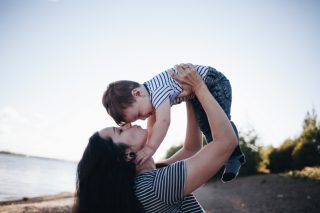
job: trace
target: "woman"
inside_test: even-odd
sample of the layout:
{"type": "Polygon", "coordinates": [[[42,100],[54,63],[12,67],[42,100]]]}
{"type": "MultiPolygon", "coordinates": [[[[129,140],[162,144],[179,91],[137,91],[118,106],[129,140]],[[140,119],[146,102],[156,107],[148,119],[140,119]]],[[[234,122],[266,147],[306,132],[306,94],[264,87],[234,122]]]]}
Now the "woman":
{"type": "Polygon", "coordinates": [[[215,142],[209,144],[202,148],[201,134],[194,115],[192,105],[187,103],[188,122],[185,143],[182,149],[171,158],[165,161],[171,165],[157,169],[152,158],[148,159],[143,165],[135,165],[135,153],[142,149],[147,140],[147,131],[138,126],[130,126],[107,128],[100,130],[91,137],[78,166],[77,175],[77,194],[73,212],[194,212],[203,212],[203,210],[191,193],[202,185],[216,173],[228,158],[237,144],[237,139],[229,120],[219,105],[210,93],[199,75],[191,65],[181,65],[177,67],[179,76],[172,73],[172,77],[194,92],[206,112],[211,128],[215,142]]]}

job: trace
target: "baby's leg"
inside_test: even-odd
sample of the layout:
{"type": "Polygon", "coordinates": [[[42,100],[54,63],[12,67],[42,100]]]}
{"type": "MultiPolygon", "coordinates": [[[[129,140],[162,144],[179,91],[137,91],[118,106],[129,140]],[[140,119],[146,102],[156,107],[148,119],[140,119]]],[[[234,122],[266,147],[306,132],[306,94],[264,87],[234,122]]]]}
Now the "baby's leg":
{"type": "MultiPolygon", "coordinates": [[[[231,119],[230,112],[231,108],[232,96],[232,92],[230,83],[226,77],[221,73],[212,68],[213,69],[209,71],[205,82],[209,90],[226,114],[229,119],[231,119]]],[[[245,162],[245,158],[240,148],[239,143],[233,152],[228,160],[225,165],[225,169],[222,177],[222,181],[225,182],[232,180],[236,177],[241,167],[245,162]]],[[[194,98],[193,103],[199,125],[201,130],[205,136],[208,143],[212,141],[212,136],[206,114],[198,100],[194,98]]],[[[239,141],[238,131],[235,124],[230,120],[232,126],[239,141]]]]}
{"type": "MultiPolygon", "coordinates": [[[[210,92],[215,98],[216,100],[224,111],[228,118],[231,119],[230,114],[232,95],[231,90],[231,86],[228,80],[224,75],[213,68],[210,67],[207,75],[206,78],[205,82],[210,92]]],[[[195,98],[192,101],[195,110],[198,123],[200,128],[202,132],[205,136],[208,143],[212,142],[212,136],[209,123],[206,114],[201,105],[199,101],[195,98]]],[[[236,132],[237,137],[238,133],[236,128],[234,124],[232,126],[236,132]]]]}

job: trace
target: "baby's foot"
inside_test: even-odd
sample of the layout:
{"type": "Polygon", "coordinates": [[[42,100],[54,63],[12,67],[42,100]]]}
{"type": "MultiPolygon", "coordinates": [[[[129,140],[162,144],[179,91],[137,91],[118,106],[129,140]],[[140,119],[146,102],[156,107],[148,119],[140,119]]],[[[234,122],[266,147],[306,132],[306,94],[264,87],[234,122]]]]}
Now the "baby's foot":
{"type": "Polygon", "coordinates": [[[221,181],[225,183],[226,182],[228,182],[236,178],[242,165],[247,161],[245,161],[245,157],[243,154],[239,156],[234,156],[230,158],[229,159],[225,164],[225,168],[222,176],[221,181]]]}

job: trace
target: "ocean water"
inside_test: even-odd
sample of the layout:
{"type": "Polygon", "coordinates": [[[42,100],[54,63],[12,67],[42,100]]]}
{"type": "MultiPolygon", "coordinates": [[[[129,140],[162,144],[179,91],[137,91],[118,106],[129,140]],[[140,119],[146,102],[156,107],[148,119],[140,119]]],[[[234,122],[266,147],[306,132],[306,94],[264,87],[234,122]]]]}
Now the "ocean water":
{"type": "Polygon", "coordinates": [[[56,194],[62,192],[75,192],[75,183],[77,163],[73,162],[39,158],[19,156],[6,154],[0,154],[0,201],[13,200],[20,199],[26,197],[30,197],[56,194]]]}

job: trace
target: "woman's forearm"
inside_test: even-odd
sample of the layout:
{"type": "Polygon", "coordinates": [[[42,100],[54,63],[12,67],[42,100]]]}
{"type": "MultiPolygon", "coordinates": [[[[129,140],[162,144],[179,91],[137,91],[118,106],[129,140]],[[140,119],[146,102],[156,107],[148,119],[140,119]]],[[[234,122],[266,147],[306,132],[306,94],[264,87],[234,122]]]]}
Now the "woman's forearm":
{"type": "Polygon", "coordinates": [[[190,85],[206,113],[209,123],[211,132],[215,142],[209,144],[201,149],[196,155],[186,160],[187,170],[187,179],[185,187],[185,194],[188,194],[192,192],[203,184],[218,171],[232,153],[237,144],[237,138],[228,118],[220,106],[210,92],[200,76],[192,65],[184,69],[181,69],[181,73],[173,74],[173,78],[181,83],[190,85]]]}
{"type": "Polygon", "coordinates": [[[195,190],[203,184],[215,174],[222,166],[229,157],[234,149],[237,143],[236,136],[226,115],[217,102],[208,90],[204,83],[203,86],[199,87],[195,92],[196,95],[207,115],[211,130],[214,142],[210,143],[201,149],[196,155],[191,158],[187,160],[187,183],[185,186],[185,194],[189,194],[195,190]]]}
{"type": "Polygon", "coordinates": [[[164,160],[161,160],[161,163],[170,164],[180,160],[183,160],[192,156],[199,151],[202,147],[202,135],[196,119],[195,112],[191,102],[186,102],[187,120],[186,134],[185,141],[181,149],[180,149],[173,155],[169,158],[164,160]]]}
{"type": "Polygon", "coordinates": [[[202,148],[202,134],[199,127],[194,109],[194,108],[191,102],[186,102],[187,116],[187,124],[185,140],[184,145],[185,149],[188,150],[194,154],[202,148]]]}

